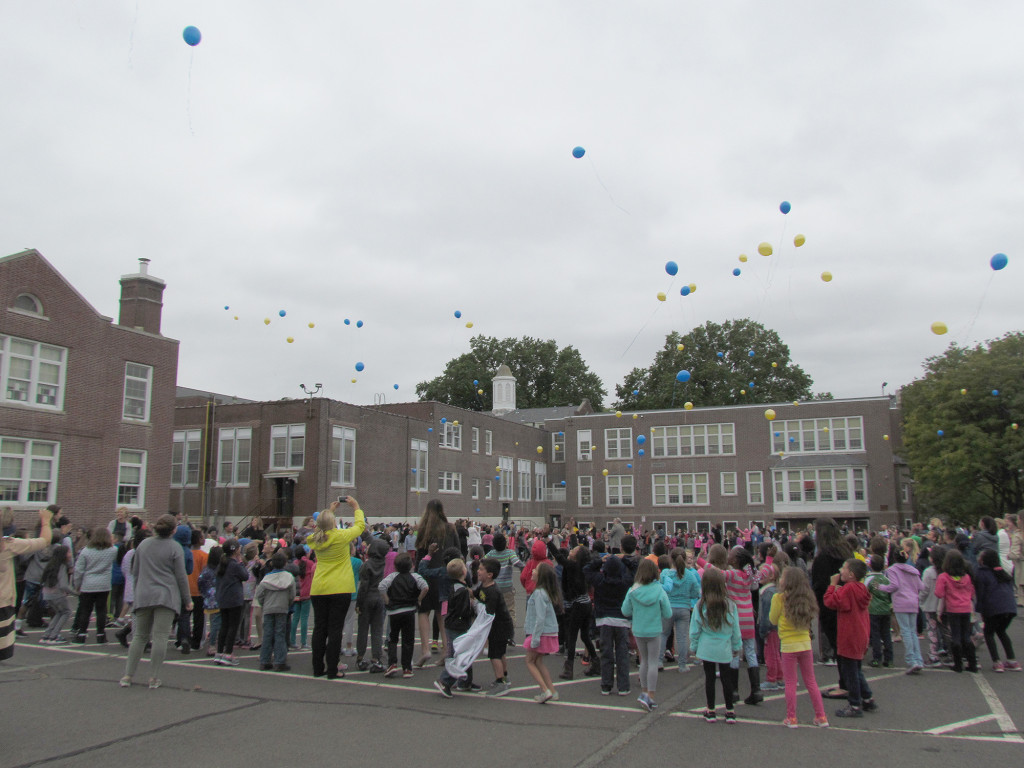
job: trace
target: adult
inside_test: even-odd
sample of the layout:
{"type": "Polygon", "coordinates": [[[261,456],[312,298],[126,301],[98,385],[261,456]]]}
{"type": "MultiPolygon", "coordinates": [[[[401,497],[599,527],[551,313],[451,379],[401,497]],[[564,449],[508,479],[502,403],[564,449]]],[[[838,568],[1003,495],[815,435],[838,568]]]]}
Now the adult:
{"type": "Polygon", "coordinates": [[[166,654],[167,640],[173,619],[183,602],[188,610],[192,608],[185,568],[184,554],[180,545],[171,538],[176,528],[176,520],[173,515],[164,514],[153,525],[155,536],[142,540],[135,549],[131,564],[131,573],[134,580],[134,632],[128,653],[124,674],[118,683],[122,687],[129,687],[147,644],[152,642],[149,685],[152,690],[161,684],[159,673],[166,654]]]}
{"type": "Polygon", "coordinates": [[[266,535],[263,522],[261,517],[255,516],[252,520],[249,526],[246,527],[241,534],[241,538],[247,538],[251,540],[257,540],[261,542],[265,541],[266,535]]]}
{"type": "Polygon", "coordinates": [[[469,521],[467,532],[468,532],[467,543],[469,547],[478,546],[482,546],[482,538],[480,529],[474,521],[469,521]]]}
{"type": "MultiPolygon", "coordinates": [[[[835,519],[822,517],[814,521],[816,551],[810,570],[811,585],[818,602],[819,612],[819,634],[828,644],[822,644],[821,653],[824,662],[835,664],[835,656],[838,645],[838,613],[825,605],[824,596],[831,582],[832,576],[839,573],[847,559],[852,558],[852,552],[835,519]]],[[[822,695],[831,698],[846,698],[847,692],[841,675],[839,685],[822,695]]]]}
{"type": "Polygon", "coordinates": [[[1009,554],[1011,546],[1011,540],[1005,518],[999,518],[995,520],[997,527],[997,540],[998,552],[1000,559],[1000,566],[1008,573],[1012,575],[1013,571],[1013,566],[1009,554]]]}
{"type": "Polygon", "coordinates": [[[1006,526],[1011,542],[1009,553],[1009,558],[1013,567],[1014,580],[1016,588],[1017,606],[1024,606],[1024,536],[1019,526],[1019,515],[1010,513],[1006,518],[1006,526]]]}
{"type": "Polygon", "coordinates": [[[624,537],[626,532],[620,518],[615,518],[612,526],[609,530],[609,538],[608,543],[610,554],[620,554],[622,538],[624,537]]]}
{"type": "Polygon", "coordinates": [[[6,508],[0,517],[3,535],[0,539],[0,661],[5,661],[13,656],[16,635],[14,629],[16,597],[15,562],[14,558],[21,555],[34,554],[50,546],[52,537],[50,524],[53,513],[49,508],[40,510],[40,529],[38,537],[30,539],[19,539],[13,538],[15,531],[12,509],[6,508]]]}
{"type": "MultiPolygon", "coordinates": [[[[440,623],[441,602],[447,598],[446,591],[448,584],[446,576],[423,572],[423,562],[426,557],[443,557],[446,550],[454,548],[461,549],[459,536],[454,525],[450,523],[445,515],[442,502],[437,499],[431,499],[427,504],[418,523],[415,547],[419,569],[428,583],[428,593],[420,602],[418,610],[418,623],[421,645],[421,654],[418,665],[422,667],[431,656],[431,612],[435,612],[440,623]]],[[[430,562],[429,572],[439,570],[438,565],[430,562]]]]}
{"type": "Polygon", "coordinates": [[[127,539],[129,535],[129,521],[128,523],[129,513],[127,507],[122,506],[117,508],[115,514],[115,518],[108,523],[107,528],[112,537],[120,536],[122,540],[127,539]]]}
{"type": "Polygon", "coordinates": [[[354,496],[348,496],[346,502],[354,512],[354,522],[349,528],[337,529],[335,511],[341,505],[336,501],[318,515],[315,530],[306,538],[306,543],[316,555],[317,563],[310,589],[310,598],[314,615],[314,629],[312,637],[312,664],[314,677],[325,676],[332,680],[344,675],[339,668],[343,627],[355,586],[355,582],[350,556],[351,543],[360,537],[365,529],[365,517],[354,496]]]}

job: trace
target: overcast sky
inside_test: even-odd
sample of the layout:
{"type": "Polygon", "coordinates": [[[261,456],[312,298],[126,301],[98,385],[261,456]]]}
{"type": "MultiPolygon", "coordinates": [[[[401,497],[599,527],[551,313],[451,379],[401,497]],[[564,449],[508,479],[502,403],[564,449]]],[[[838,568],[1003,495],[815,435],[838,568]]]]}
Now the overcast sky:
{"type": "Polygon", "coordinates": [[[913,381],[927,357],[1024,327],[1021,291],[1024,268],[1024,3],[938,0],[844,3],[736,0],[707,3],[574,1],[348,2],[33,0],[0,9],[0,168],[0,255],[37,247],[101,313],[117,317],[120,275],[137,271],[137,257],[152,258],[151,273],[167,281],[162,332],[181,341],[178,380],[182,385],[258,399],[301,396],[299,383],[323,382],[328,397],[361,404],[415,399],[415,383],[435,376],[478,335],[552,338],[579,351],[610,393],[633,366],[647,367],[670,331],[747,316],[777,331],[819,390],[841,397],[871,396],[913,381]],[[184,26],[197,25],[204,38],[192,49],[181,37],[184,26]],[[995,273],[988,262],[997,251],[1009,256],[1008,268],[995,273]],[[930,332],[935,320],[949,325],[946,337],[930,332]],[[773,244],[772,257],[757,255],[761,241],[773,244]],[[697,293],[682,298],[679,287],[692,281],[697,293]],[[663,267],[671,259],[680,265],[675,279],[663,267]]]}

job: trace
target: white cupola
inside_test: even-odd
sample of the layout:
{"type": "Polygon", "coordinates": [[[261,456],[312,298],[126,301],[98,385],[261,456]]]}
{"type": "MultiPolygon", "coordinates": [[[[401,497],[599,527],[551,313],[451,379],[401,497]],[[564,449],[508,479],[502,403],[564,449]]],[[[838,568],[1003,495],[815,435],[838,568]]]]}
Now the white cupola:
{"type": "Polygon", "coordinates": [[[493,401],[492,412],[497,415],[502,415],[516,410],[516,380],[507,364],[501,364],[492,380],[492,393],[493,401]]]}

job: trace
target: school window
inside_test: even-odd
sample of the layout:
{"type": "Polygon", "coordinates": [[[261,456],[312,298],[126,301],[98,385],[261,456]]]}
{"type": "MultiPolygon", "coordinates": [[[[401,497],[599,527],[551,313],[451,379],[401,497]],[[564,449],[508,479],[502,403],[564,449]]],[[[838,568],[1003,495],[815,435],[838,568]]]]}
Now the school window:
{"type": "Polygon", "coordinates": [[[539,502],[545,501],[545,494],[547,482],[546,467],[546,463],[534,462],[535,492],[534,498],[539,502]]]}
{"type": "Polygon", "coordinates": [[[198,487],[201,461],[202,435],[201,430],[189,430],[185,431],[175,431],[173,435],[170,485],[177,488],[188,487],[198,487]]]}
{"type": "Polygon", "coordinates": [[[485,455],[492,456],[493,446],[493,434],[491,430],[485,430],[484,436],[485,440],[485,455]]]}
{"type": "Polygon", "coordinates": [[[580,476],[577,478],[578,494],[578,505],[581,507],[593,507],[593,480],[592,476],[580,476]]]}
{"type": "Polygon", "coordinates": [[[807,503],[866,502],[866,479],[865,470],[860,468],[776,470],[774,476],[775,502],[780,503],[807,503]]]}
{"type": "Polygon", "coordinates": [[[722,472],[720,475],[720,492],[722,496],[733,496],[737,495],[737,472],[722,472]]]}
{"type": "Polygon", "coordinates": [[[577,457],[578,461],[590,461],[592,458],[592,430],[579,430],[577,433],[577,444],[578,450],[577,457]]]}
{"type": "Polygon", "coordinates": [[[476,426],[471,429],[471,449],[473,454],[479,453],[480,431],[476,426]]]}
{"type": "Polygon", "coordinates": [[[560,431],[552,434],[552,461],[556,463],[563,463],[565,460],[565,433],[560,431]]]}
{"type": "Polygon", "coordinates": [[[632,458],[632,428],[614,428],[605,430],[605,455],[607,459],[628,459],[632,458]]]}
{"type": "Polygon", "coordinates": [[[513,461],[512,457],[499,456],[498,461],[499,472],[498,475],[498,499],[504,501],[513,501],[513,461]]]}
{"type": "Polygon", "coordinates": [[[479,499],[479,479],[474,477],[471,481],[471,498],[475,499],[479,499]]]}
{"type": "Polygon", "coordinates": [[[20,294],[15,299],[11,307],[12,309],[36,315],[43,315],[43,309],[40,302],[36,297],[30,294],[20,294]]]}
{"type": "Polygon", "coordinates": [[[658,506],[703,505],[709,504],[708,479],[708,473],[675,473],[652,475],[652,489],[653,505],[658,506]]]}
{"type": "Polygon", "coordinates": [[[271,430],[271,464],[271,470],[302,469],[304,465],[304,442],[305,424],[291,424],[289,425],[272,425],[271,430]]]}
{"type": "Polygon", "coordinates": [[[608,506],[633,506],[633,477],[629,475],[613,476],[609,475],[606,480],[606,502],[608,506]]]}
{"type": "Polygon", "coordinates": [[[461,473],[446,471],[441,471],[438,476],[438,493],[461,494],[462,486],[462,477],[461,473]]]}
{"type": "Polygon", "coordinates": [[[440,434],[440,447],[442,448],[461,451],[461,447],[462,425],[457,425],[451,422],[446,421],[441,427],[440,434]]]}
{"type": "Polygon", "coordinates": [[[55,502],[58,465],[59,443],[8,437],[0,437],[0,501],[27,504],[47,505],[55,502]]]}
{"type": "Polygon", "coordinates": [[[747,499],[747,503],[752,505],[757,504],[763,504],[764,500],[762,471],[748,471],[746,475],[747,499]]]}
{"type": "Polygon", "coordinates": [[[149,420],[153,367],[129,362],[126,363],[123,398],[123,419],[144,422],[149,420]]]}
{"type": "Polygon", "coordinates": [[[485,481],[485,498],[488,500],[493,500],[493,482],[489,479],[485,481]]]}
{"type": "Polygon", "coordinates": [[[5,400],[10,403],[16,403],[30,407],[49,410],[61,410],[63,403],[66,357],[66,349],[8,336],[0,336],[0,383],[5,393],[5,400]]]}
{"type": "Polygon", "coordinates": [[[331,470],[331,481],[333,486],[355,487],[355,474],[356,429],[350,427],[332,426],[331,470]]]}
{"type": "Polygon", "coordinates": [[[772,452],[800,453],[829,452],[841,451],[846,452],[864,450],[863,439],[863,420],[861,416],[790,420],[772,422],[770,428],[772,452]]]}
{"type": "Polygon", "coordinates": [[[652,451],[655,458],[665,458],[712,455],[735,455],[735,427],[733,423],[717,423],[713,424],[685,425],[660,427],[652,431],[652,451]]]}
{"type": "Polygon", "coordinates": [[[127,449],[121,449],[119,453],[119,466],[116,504],[133,507],[143,507],[145,503],[145,489],[146,451],[127,449]]]}
{"type": "Polygon", "coordinates": [[[252,428],[225,428],[219,430],[218,484],[225,486],[248,486],[250,481],[252,428]]]}
{"type": "Polygon", "coordinates": [[[428,491],[428,457],[429,445],[426,440],[416,439],[412,439],[410,447],[411,455],[410,459],[411,469],[411,491],[428,491]]]}
{"type": "Polygon", "coordinates": [[[524,459],[519,459],[517,468],[519,491],[519,501],[531,501],[531,464],[530,460],[524,459]]]}

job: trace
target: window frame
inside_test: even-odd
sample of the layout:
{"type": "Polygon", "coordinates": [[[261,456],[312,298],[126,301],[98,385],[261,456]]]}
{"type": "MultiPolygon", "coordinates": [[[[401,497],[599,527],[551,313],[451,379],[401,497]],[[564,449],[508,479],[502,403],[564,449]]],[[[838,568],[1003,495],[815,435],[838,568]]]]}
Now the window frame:
{"type": "Polygon", "coordinates": [[[765,504],[763,472],[759,469],[745,472],[745,477],[747,500],[747,505],[761,505],[765,504]],[[752,475],[757,477],[756,485],[758,489],[759,498],[755,501],[751,490],[753,486],[751,482],[752,475]]]}
{"type": "Polygon", "coordinates": [[[61,443],[57,441],[44,440],[6,435],[0,435],[0,484],[0,504],[13,504],[30,507],[43,507],[56,502],[61,443]],[[3,475],[4,457],[21,462],[18,477],[3,475]],[[49,464],[49,479],[32,477],[37,461],[49,464]],[[25,451],[20,454],[3,451],[5,442],[25,443],[25,451]],[[38,491],[32,487],[34,483],[46,483],[46,499],[31,499],[38,491]],[[48,456],[35,454],[34,449],[37,444],[52,447],[52,453],[48,456]],[[8,494],[6,487],[13,482],[18,483],[15,498],[5,498],[8,494]]]}
{"type": "Polygon", "coordinates": [[[585,430],[578,430],[576,434],[577,438],[577,461],[593,461],[593,450],[594,448],[591,428],[585,430]]]}
{"type": "Polygon", "coordinates": [[[484,441],[485,449],[485,455],[490,456],[493,452],[493,434],[492,430],[485,430],[484,434],[485,442],[484,441]]]}
{"type": "Polygon", "coordinates": [[[170,485],[171,489],[199,488],[202,469],[202,447],[203,429],[198,429],[174,430],[172,437],[172,447],[170,485]],[[180,445],[180,462],[174,459],[180,445]],[[190,475],[194,472],[195,477],[194,481],[190,481],[190,475]],[[176,468],[180,468],[178,474],[176,479],[176,468]],[[193,456],[195,469],[193,471],[193,456]]]}
{"type": "Polygon", "coordinates": [[[594,504],[593,483],[593,475],[581,475],[577,477],[577,506],[580,508],[593,508],[594,504]],[[584,492],[589,497],[589,501],[584,500],[584,492]]]}
{"type": "Polygon", "coordinates": [[[274,471],[304,470],[305,448],[305,424],[292,424],[277,424],[271,425],[270,454],[270,469],[274,471]],[[275,440],[285,438],[285,465],[276,464],[275,440]],[[298,465],[293,464],[294,451],[292,441],[301,438],[302,442],[302,463],[298,465]],[[282,430],[284,434],[280,434],[282,430]]]}
{"type": "Polygon", "coordinates": [[[635,486],[633,475],[609,475],[605,478],[606,498],[606,506],[611,507],[624,508],[633,507],[636,501],[635,486]],[[623,490],[628,486],[628,500],[623,490]],[[617,491],[613,498],[613,486],[617,491]]]}
{"type": "Polygon", "coordinates": [[[518,500],[526,502],[532,501],[532,482],[531,461],[528,459],[518,459],[516,464],[518,495],[518,500]]]}
{"type": "Polygon", "coordinates": [[[438,488],[437,492],[440,494],[455,495],[461,495],[462,491],[462,473],[448,470],[442,470],[438,472],[438,488]]]}
{"type": "Polygon", "coordinates": [[[720,495],[724,497],[732,497],[738,495],[738,471],[722,471],[720,474],[720,495]],[[732,477],[732,490],[727,492],[726,487],[727,489],[726,479],[730,474],[732,477]]]}
{"type": "Polygon", "coordinates": [[[140,509],[145,508],[146,482],[146,473],[148,457],[148,452],[142,449],[126,448],[120,448],[115,500],[117,506],[123,506],[133,509],[140,509]],[[139,483],[134,487],[123,479],[123,471],[127,468],[138,468],[139,474],[139,483]],[[132,487],[136,488],[136,501],[131,501],[122,495],[122,489],[132,487]],[[138,454],[142,457],[139,463],[130,463],[125,461],[125,453],[138,454]]]}
{"type": "Polygon", "coordinates": [[[477,427],[471,427],[471,452],[478,455],[480,446],[480,429],[477,427]]]}
{"type": "Polygon", "coordinates": [[[632,427],[614,427],[604,429],[604,442],[605,458],[609,460],[628,460],[633,458],[633,432],[632,427]]]}
{"type": "Polygon", "coordinates": [[[127,422],[146,423],[150,422],[154,366],[126,360],[125,364],[122,407],[122,420],[127,422]],[[145,385],[145,393],[143,399],[136,396],[129,397],[129,383],[143,381],[145,385]],[[142,416],[133,416],[128,413],[129,401],[135,401],[142,400],[142,416]],[[131,366],[146,370],[148,375],[145,379],[137,374],[131,374],[129,370],[131,366]]]}
{"type": "Polygon", "coordinates": [[[441,427],[439,439],[439,447],[446,450],[462,451],[462,425],[447,420],[441,427]]]}
{"type": "Polygon", "coordinates": [[[357,433],[356,427],[340,425],[332,425],[331,438],[330,471],[331,487],[355,488],[357,433]],[[350,453],[350,457],[346,459],[346,453],[350,453]],[[340,448],[340,452],[336,453],[336,448],[340,448]],[[350,451],[345,450],[350,446],[350,451]]]}
{"type": "Polygon", "coordinates": [[[251,484],[252,474],[252,427],[223,427],[218,429],[217,485],[221,487],[247,487],[251,484]],[[248,443],[248,458],[244,461],[239,457],[240,453],[239,448],[242,443],[248,443]],[[231,444],[231,457],[226,463],[224,457],[224,444],[231,444]],[[229,466],[230,482],[223,482],[223,476],[225,463],[229,466]],[[245,465],[245,481],[240,479],[242,465],[245,465]]]}
{"type": "Polygon", "coordinates": [[[427,492],[429,488],[429,441],[421,438],[411,438],[410,445],[410,472],[412,479],[410,492],[427,492]],[[422,466],[419,465],[422,458],[422,466]]]}
{"type": "Polygon", "coordinates": [[[62,412],[65,398],[68,357],[68,348],[0,333],[0,388],[3,392],[3,405],[53,412],[62,412]],[[14,360],[28,361],[28,379],[18,375],[12,381],[25,383],[24,390],[11,390],[11,366],[14,360]],[[40,371],[43,366],[54,366],[57,370],[57,383],[40,381],[40,371]],[[41,396],[40,387],[47,387],[54,390],[53,403],[38,402],[41,396]],[[15,343],[33,346],[31,356],[24,352],[11,350],[15,343]],[[59,356],[59,360],[41,357],[44,350],[55,351],[59,356]],[[25,400],[10,397],[13,391],[23,392],[25,400]]]}

